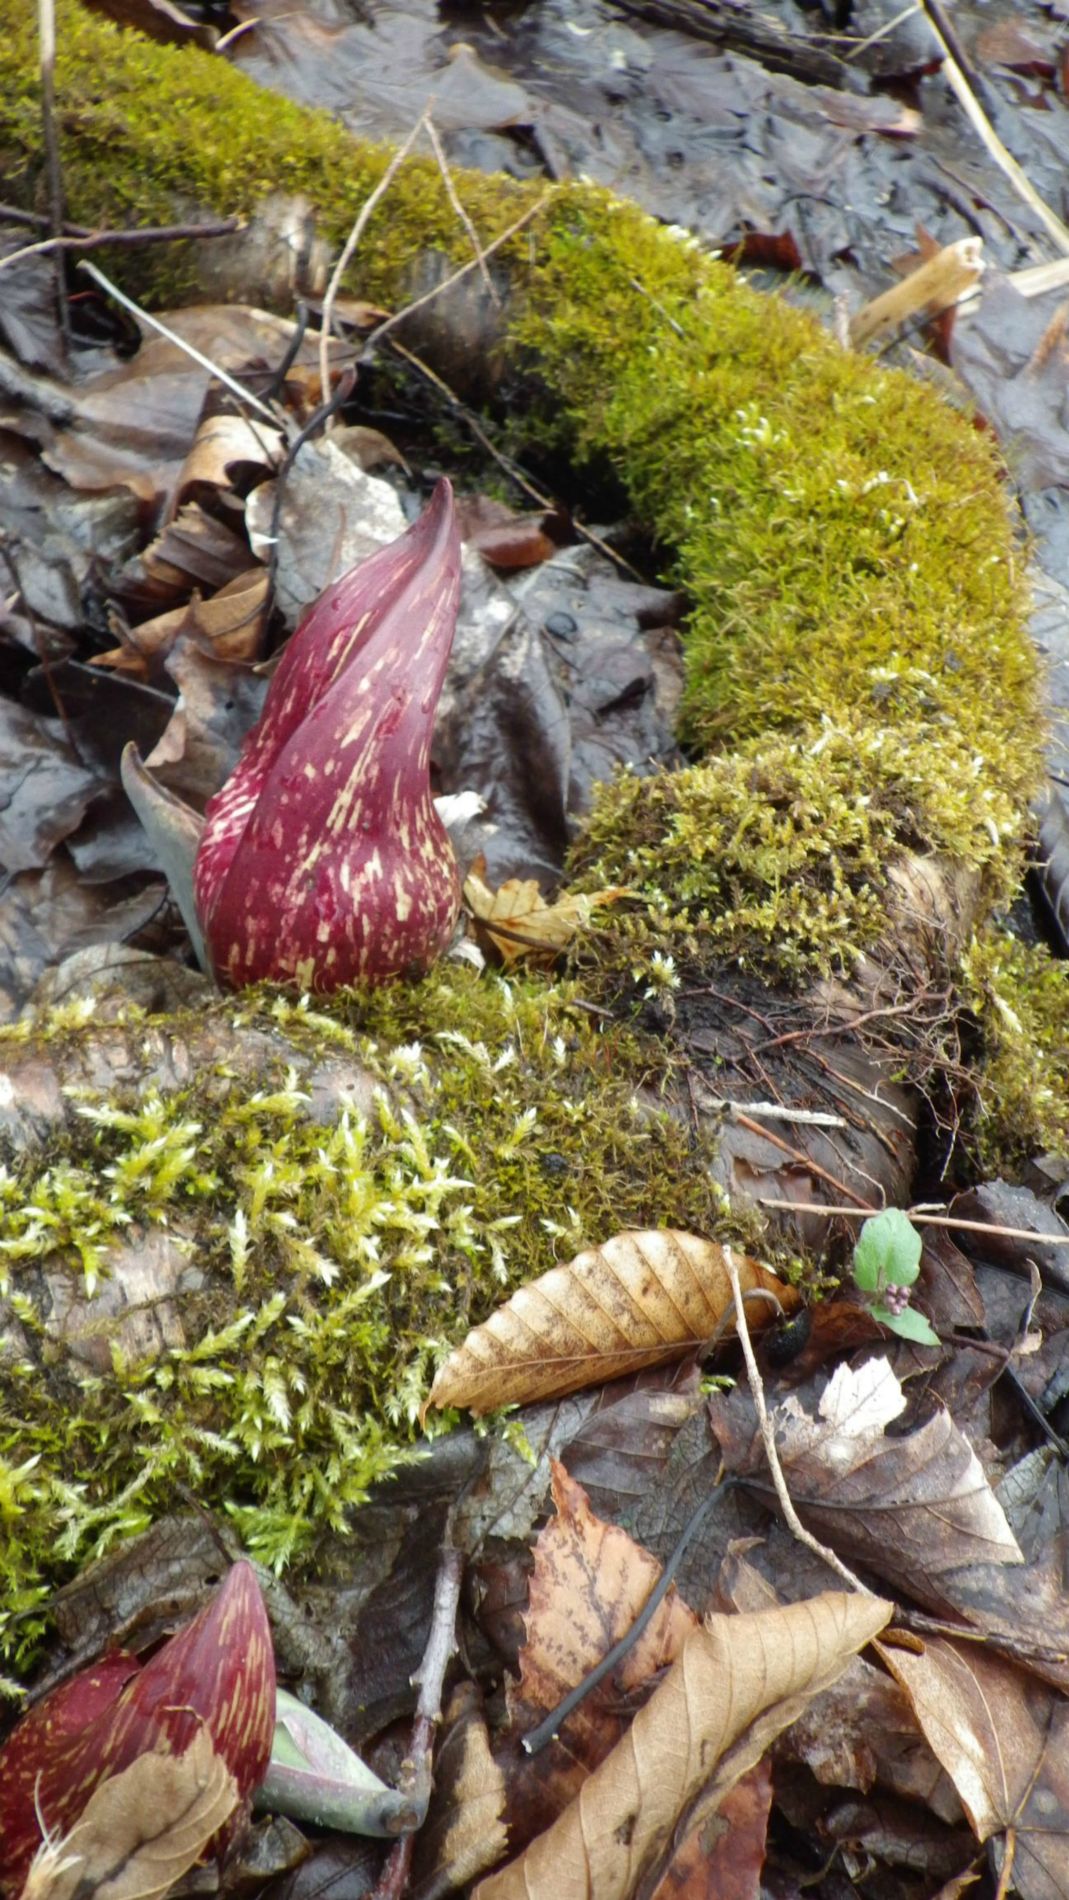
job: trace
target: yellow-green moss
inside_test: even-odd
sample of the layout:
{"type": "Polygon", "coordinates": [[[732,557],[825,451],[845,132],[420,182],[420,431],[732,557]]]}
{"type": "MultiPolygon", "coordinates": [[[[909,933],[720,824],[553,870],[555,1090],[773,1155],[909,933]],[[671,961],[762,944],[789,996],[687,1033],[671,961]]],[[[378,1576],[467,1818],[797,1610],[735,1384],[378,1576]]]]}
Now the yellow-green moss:
{"type": "MultiPolygon", "coordinates": [[[[216,1005],[253,1027],[273,1025],[296,1039],[342,1040],[382,1080],[383,1092],[367,1123],[352,1111],[328,1128],[309,1121],[300,1088],[282,1074],[251,1095],[235,1089],[220,1109],[212,1077],[181,1093],[126,1102],[82,1100],[74,1127],[40,1164],[0,1175],[0,1274],[27,1342],[0,1350],[0,1582],[8,1613],[29,1607],[64,1567],[153,1520],[185,1485],[208,1506],[229,1509],[249,1549],[276,1565],[306,1553],[323,1526],[341,1527],[370,1484],[408,1455],[434,1356],[479,1320],[515,1285],[621,1227],[666,1224],[725,1231],[706,1151],[681,1124],[635,1100],[635,1089],[663,1078],[663,1054],[573,1005],[569,989],[538,979],[508,981],[451,965],[421,983],[339,998],[327,1018],[269,993],[216,1005]],[[64,1355],[45,1330],[44,1262],[84,1296],[106,1283],[108,1251],[134,1224],[171,1226],[205,1280],[180,1296],[187,1345],[132,1363],[112,1345],[110,1369],[96,1376],[64,1355]]],[[[33,1619],[8,1630],[7,1647],[17,1652],[37,1632],[33,1619]]]]}
{"type": "Polygon", "coordinates": [[[643,780],[625,772],[600,789],[571,861],[578,888],[626,885],[637,901],[615,907],[600,933],[601,953],[624,965],[656,946],[692,963],[715,955],[780,980],[849,970],[887,927],[884,894],[888,870],[904,850],[940,852],[987,873],[998,893],[1006,896],[1007,842],[1013,839],[1018,818],[1011,795],[985,781],[980,763],[959,732],[932,728],[920,714],[912,727],[897,731],[852,718],[792,737],[762,737],[684,770],[643,780]]]}
{"type": "Polygon", "coordinates": [[[961,977],[963,996],[979,1027],[981,1046],[974,1070],[975,1101],[965,1135],[981,1170],[1008,1174],[1038,1152],[1049,1151],[1069,1162],[1069,963],[1054,959],[1043,946],[1030,947],[1002,930],[991,926],[977,935],[963,961],[961,977]]]}

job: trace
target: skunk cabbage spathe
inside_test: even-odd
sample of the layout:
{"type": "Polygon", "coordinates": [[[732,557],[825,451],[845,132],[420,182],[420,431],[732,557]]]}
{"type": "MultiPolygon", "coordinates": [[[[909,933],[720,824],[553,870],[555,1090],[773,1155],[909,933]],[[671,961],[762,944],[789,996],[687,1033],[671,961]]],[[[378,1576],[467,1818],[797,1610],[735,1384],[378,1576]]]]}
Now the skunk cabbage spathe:
{"type": "MultiPolygon", "coordinates": [[[[225,1762],[244,1803],[264,1778],[270,1758],[275,1725],[276,1687],[273,1647],[263,1599],[250,1563],[234,1564],[210,1603],[142,1666],[133,1655],[113,1652],[57,1688],[29,1711],[0,1748],[0,1894],[17,1895],[45,1834],[64,1834],[76,1823],[96,1788],[145,1754],[158,1750],[179,1756],[203,1728],[208,1731],[214,1752],[225,1762]]],[[[221,1850],[233,1829],[229,1825],[215,1846],[221,1850]]]]}
{"type": "Polygon", "coordinates": [[[422,517],[400,537],[325,590],[295,632],[273,676],[259,722],[249,734],[234,772],[209,805],[193,872],[196,904],[215,975],[233,987],[273,979],[320,991],[426,969],[448,944],[459,908],[459,882],[452,848],[432,801],[428,766],[432,729],[455,627],[460,585],[460,549],[450,484],[442,479],[422,517]]]}

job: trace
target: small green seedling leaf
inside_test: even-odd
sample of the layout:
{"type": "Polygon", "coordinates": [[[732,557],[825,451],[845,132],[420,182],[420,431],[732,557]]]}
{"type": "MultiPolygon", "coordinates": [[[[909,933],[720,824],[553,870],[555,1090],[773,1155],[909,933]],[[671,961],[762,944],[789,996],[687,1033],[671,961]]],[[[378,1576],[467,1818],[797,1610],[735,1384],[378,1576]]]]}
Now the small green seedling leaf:
{"type": "Polygon", "coordinates": [[[864,1223],[855,1246],[853,1258],[853,1277],[860,1291],[871,1293],[882,1291],[887,1286],[909,1286],[917,1279],[922,1246],[920,1235],[902,1210],[887,1209],[864,1223]]]}
{"type": "Polygon", "coordinates": [[[941,1343],[939,1337],[923,1314],[908,1306],[897,1312],[881,1304],[876,1304],[870,1309],[874,1318],[891,1331],[900,1337],[922,1345],[937,1346],[941,1343]]]}

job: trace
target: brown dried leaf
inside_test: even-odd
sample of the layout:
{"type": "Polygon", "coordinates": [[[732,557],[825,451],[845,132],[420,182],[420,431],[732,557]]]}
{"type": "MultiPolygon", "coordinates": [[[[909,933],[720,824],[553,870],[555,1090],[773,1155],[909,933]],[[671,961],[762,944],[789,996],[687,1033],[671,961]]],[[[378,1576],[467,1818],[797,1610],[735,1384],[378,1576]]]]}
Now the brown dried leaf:
{"type": "Polygon", "coordinates": [[[76,1825],[65,1837],[45,1844],[36,1855],[22,1891],[21,1900],[128,1900],[151,1900],[164,1893],[189,1869],[238,1804],[238,1787],[225,1762],[215,1754],[208,1729],[202,1727],[189,1747],[178,1757],[156,1752],[145,1754],[97,1788],[76,1825]]]}
{"type": "Polygon", "coordinates": [[[588,894],[567,894],[551,905],[546,903],[535,879],[509,879],[495,892],[488,887],[474,868],[464,883],[464,899],[490,943],[508,966],[521,959],[533,964],[551,964],[571,942],[579,930],[586,927],[594,910],[628,894],[622,886],[588,894]]]}
{"type": "MultiPolygon", "coordinates": [[[[519,1657],[520,1680],[508,1693],[509,1714],[516,1730],[525,1734],[537,1725],[631,1627],[661,1575],[661,1564],[621,1528],[605,1523],[592,1512],[585,1491],[556,1460],[552,1460],[552,1498],[556,1513],[538,1535],[530,1579],[525,1642],[519,1657]]],[[[562,1726],[560,1735],[532,1761],[526,1758],[512,1776],[508,1819],[512,1842],[521,1844],[554,1820],[620,1739],[629,1721],[628,1696],[675,1659],[698,1620],[672,1587],[646,1628],[611,1675],[596,1687],[562,1726]]]]}
{"type": "Polygon", "coordinates": [[[1069,1700],[979,1644],[937,1638],[927,1641],[922,1655],[880,1644],[880,1654],[908,1696],[921,1729],[953,1781],[980,1842],[1004,1832],[1006,1853],[1011,1856],[1013,1887],[1026,1900],[1057,1900],[1069,1892],[1069,1700]]]}
{"type": "Polygon", "coordinates": [[[681,1820],[689,1829],[699,1805],[703,1821],[814,1696],[836,1679],[852,1656],[885,1626],[894,1606],[878,1598],[826,1593],[811,1600],[752,1615],[714,1616],[688,1637],[681,1655],[611,1755],[588,1780],[564,1814],[511,1865],[478,1885],[475,1900],[574,1900],[596,1894],[599,1900],[627,1900],[642,1879],[649,1889],[670,1862],[673,1834],[681,1820]]]}
{"type": "Polygon", "coordinates": [[[265,480],[281,461],[283,437],[280,431],[258,420],[254,423],[242,416],[224,412],[202,417],[175,485],[168,512],[171,518],[187,503],[203,503],[210,511],[216,502],[215,490],[233,495],[235,481],[241,481],[247,489],[256,480],[265,480]]]}
{"type": "Polygon", "coordinates": [[[814,1419],[791,1397],[777,1409],[777,1443],[791,1495],[805,1499],[805,1521],[838,1550],[873,1566],[879,1576],[943,1611],[954,1606],[953,1572],[973,1563],[1022,1564],[1022,1553],[970,1443],[945,1411],[938,1411],[915,1431],[898,1438],[885,1435],[885,1428],[906,1404],[900,1386],[885,1358],[873,1358],[856,1369],[842,1365],[826,1387],[814,1419]]]}
{"type": "Polygon", "coordinates": [[[650,1900],[758,1900],[762,1891],[761,1874],[766,1854],[768,1823],[772,1799],[772,1765],[767,1759],[756,1765],[728,1791],[713,1818],[702,1816],[680,1842],[650,1900]]]}
{"type": "Polygon", "coordinates": [[[216,659],[245,664],[261,658],[267,616],[269,584],[266,569],[251,567],[226,584],[218,593],[205,601],[195,590],[190,600],[129,630],[126,644],[93,657],[92,664],[149,678],[150,663],[164,661],[182,636],[187,634],[202,651],[210,652],[216,659]]]}
{"type": "MultiPolygon", "coordinates": [[[[426,1406],[460,1406],[481,1413],[502,1405],[555,1397],[652,1365],[664,1363],[710,1340],[721,1328],[733,1300],[722,1248],[715,1242],[673,1230],[623,1232],[522,1288],[484,1324],[474,1329],[438,1371],[426,1406]]],[[[757,1261],[741,1254],[737,1260],[742,1291],[767,1291],[787,1310],[797,1305],[798,1294],[757,1261]]],[[[755,1303],[749,1317],[754,1328],[775,1311],[774,1301],[755,1303]]]]}
{"type": "Polygon", "coordinates": [[[433,1883],[436,1891],[451,1890],[463,1885],[504,1857],[508,1839],[503,1819],[505,1788],[503,1772],[491,1755],[486,1723],[476,1687],[468,1681],[457,1686],[446,1709],[442,1741],[435,1755],[434,1788],[429,1815],[418,1841],[415,1892],[433,1883]]]}

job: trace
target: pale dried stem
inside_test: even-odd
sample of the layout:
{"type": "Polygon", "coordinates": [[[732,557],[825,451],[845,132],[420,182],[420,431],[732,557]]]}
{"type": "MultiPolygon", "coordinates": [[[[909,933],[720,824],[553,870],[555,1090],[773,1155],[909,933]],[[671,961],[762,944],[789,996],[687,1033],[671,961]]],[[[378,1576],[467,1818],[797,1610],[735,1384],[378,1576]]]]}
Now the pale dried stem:
{"type": "Polygon", "coordinates": [[[322,305],[320,341],[320,376],[323,402],[329,401],[330,393],[329,349],[334,307],[344,275],[360,242],[372,213],[386,192],[427,122],[428,114],[426,110],[419,118],[402,144],[397,148],[381,178],[362,204],[331,276],[322,305]]]}
{"type": "MultiPolygon", "coordinates": [[[[42,128],[48,183],[50,227],[52,238],[60,238],[63,230],[64,192],[55,97],[55,71],[56,37],[54,0],[38,0],[39,57],[40,69],[42,128]]],[[[57,263],[56,284],[60,329],[64,350],[69,349],[71,338],[69,309],[62,265],[57,263]]]]}
{"type": "MultiPolygon", "coordinates": [[[[906,1209],[906,1213],[912,1223],[1006,1238],[1027,1240],[1038,1246],[1051,1247],[1069,1246],[1069,1235],[1050,1235],[1009,1226],[906,1209]]],[[[858,1208],[815,1202],[801,1202],[756,1195],[755,1200],[759,1206],[801,1213],[824,1215],[829,1217],[865,1220],[885,1211],[879,1207],[858,1208]]]]}
{"type": "Polygon", "coordinates": [[[785,1522],[795,1538],[822,1560],[854,1591],[868,1595],[874,1595],[839,1558],[836,1553],[813,1536],[801,1522],[790,1497],[775,1441],[775,1432],[769,1415],[762,1381],[751,1339],[739,1277],[738,1267],[730,1247],[723,1247],[723,1258],[731,1282],[735,1304],[736,1329],[744,1357],[751,1391],[757,1413],[762,1440],[773,1484],[785,1522]]]}
{"type": "Polygon", "coordinates": [[[448,196],[455,213],[468,235],[474,251],[474,261],[480,272],[488,295],[495,304],[500,304],[500,299],[488,271],[485,254],[475,227],[457,192],[447,159],[432,118],[429,111],[425,118],[425,129],[448,196]]]}
{"type": "Polygon", "coordinates": [[[1044,201],[999,137],[949,46],[931,7],[926,4],[925,10],[930,28],[942,51],[945,77],[966,115],[994,161],[1005,174],[1023,201],[1032,209],[1060,251],[1069,254],[1069,229],[1044,201]]]}
{"type": "Polygon", "coordinates": [[[178,334],[127,296],[95,265],[83,259],[77,267],[92,277],[103,289],[140,322],[148,326],[164,337],[217,379],[245,404],[258,410],[277,431],[280,425],[277,414],[218,365],[178,334]]]}
{"type": "Polygon", "coordinates": [[[429,290],[383,321],[366,339],[363,348],[364,356],[398,325],[448,290],[487,260],[530,222],[544,209],[552,194],[547,191],[540,199],[530,206],[511,224],[480,251],[479,255],[458,268],[429,290]]]}
{"type": "Polygon", "coordinates": [[[851,318],[849,328],[850,343],[857,349],[881,333],[902,324],[920,310],[928,308],[936,315],[952,307],[976,287],[983,272],[982,239],[968,236],[944,247],[884,293],[870,300],[851,318]]]}

